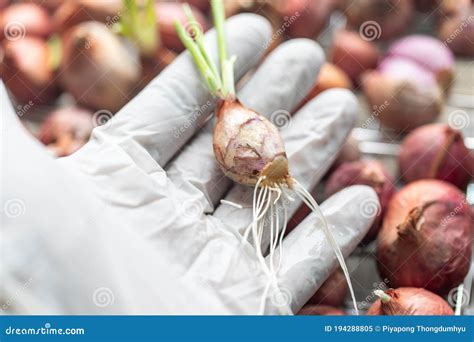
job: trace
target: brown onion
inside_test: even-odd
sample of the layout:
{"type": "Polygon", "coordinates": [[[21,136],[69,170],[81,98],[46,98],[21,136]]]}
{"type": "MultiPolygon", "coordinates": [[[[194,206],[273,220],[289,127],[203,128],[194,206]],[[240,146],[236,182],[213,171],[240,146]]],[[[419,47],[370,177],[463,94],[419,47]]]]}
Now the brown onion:
{"type": "Polygon", "coordinates": [[[407,182],[425,178],[433,178],[443,180],[455,185],[463,191],[474,176],[474,154],[465,146],[462,133],[445,124],[433,124],[420,127],[413,131],[403,140],[399,157],[400,172],[404,180],[407,182]]]}
{"type": "Polygon", "coordinates": [[[341,309],[335,307],[324,305],[306,305],[296,314],[299,315],[329,315],[333,316],[346,315],[346,313],[341,309]]]}
{"type": "Polygon", "coordinates": [[[179,52],[183,51],[184,47],[177,34],[173,24],[174,20],[179,20],[185,27],[188,31],[193,32],[197,29],[205,32],[210,26],[205,16],[197,9],[191,6],[191,9],[197,23],[192,23],[187,25],[187,18],[185,14],[181,3],[163,2],[157,2],[155,6],[158,23],[159,32],[163,46],[174,51],[179,52]]]}
{"type": "Polygon", "coordinates": [[[47,11],[38,5],[26,3],[17,3],[9,6],[0,13],[0,35],[1,37],[12,41],[21,39],[24,35],[35,36],[41,38],[46,38],[51,34],[52,30],[51,20],[47,11]]]}
{"type": "Polygon", "coordinates": [[[376,68],[379,58],[379,52],[376,46],[372,43],[361,38],[361,37],[358,33],[342,30],[335,34],[334,40],[330,55],[330,61],[343,70],[352,80],[354,84],[358,84],[360,80],[360,76],[364,71],[376,68]]]}
{"type": "Polygon", "coordinates": [[[444,294],[462,282],[470,267],[471,253],[471,231],[473,223],[469,206],[463,193],[451,184],[437,180],[420,180],[409,184],[392,197],[384,218],[383,226],[378,236],[377,256],[378,266],[383,278],[387,278],[391,286],[396,287],[405,286],[422,287],[439,294],[444,294]]]}
{"type": "Polygon", "coordinates": [[[76,0],[74,1],[64,1],[56,10],[53,17],[54,26],[57,31],[62,32],[78,24],[89,21],[97,21],[110,26],[119,22],[122,9],[122,0],[109,0],[105,1],[89,0],[76,0]]]}
{"type": "Polygon", "coordinates": [[[93,116],[90,111],[76,107],[67,107],[58,109],[49,114],[40,129],[39,136],[40,141],[48,147],[56,156],[61,157],[70,155],[81,147],[87,142],[94,127],[93,116]]]}
{"type": "Polygon", "coordinates": [[[323,305],[332,306],[337,307],[342,305],[348,291],[348,286],[344,274],[340,268],[333,272],[329,277],[321,286],[308,302],[308,304],[323,305]]]}
{"type": "Polygon", "coordinates": [[[398,40],[391,45],[387,54],[388,58],[393,57],[397,57],[407,59],[423,67],[435,75],[438,82],[444,91],[447,92],[451,86],[454,79],[454,75],[455,71],[454,67],[454,57],[452,53],[442,42],[435,38],[424,35],[411,35],[398,40]],[[432,58],[432,56],[436,56],[436,58],[432,58]]]}
{"type": "Polygon", "coordinates": [[[27,36],[15,41],[4,40],[3,44],[4,54],[2,69],[2,76],[8,88],[19,102],[26,103],[30,101],[36,104],[42,104],[49,103],[57,97],[58,91],[54,71],[52,67],[50,50],[47,43],[41,39],[34,37],[27,36]]]}
{"type": "Polygon", "coordinates": [[[316,81],[314,85],[311,89],[308,94],[302,102],[299,107],[301,107],[322,92],[329,89],[336,88],[341,88],[352,89],[352,83],[348,76],[342,69],[331,63],[325,63],[321,68],[316,81]]]}
{"type": "Polygon", "coordinates": [[[171,64],[176,57],[176,53],[172,51],[165,48],[160,48],[154,54],[153,58],[142,56],[142,62],[141,60],[142,68],[142,75],[140,79],[140,90],[144,87],[150,82],[164,69],[170,64],[171,64]]]}
{"type": "Polygon", "coordinates": [[[390,200],[395,192],[394,182],[388,171],[383,164],[375,160],[362,160],[343,164],[332,173],[326,184],[325,194],[328,197],[332,195],[346,187],[353,185],[367,185],[372,187],[378,195],[379,200],[379,204],[373,203],[367,203],[367,210],[373,210],[376,206],[377,216],[372,226],[365,237],[362,243],[367,243],[375,238],[380,228],[385,211],[390,200]]]}
{"type": "Polygon", "coordinates": [[[128,47],[103,24],[96,22],[85,22],[74,27],[64,35],[63,44],[63,56],[60,67],[61,81],[66,90],[71,93],[79,103],[89,108],[110,110],[114,112],[119,109],[135,95],[137,84],[141,74],[141,68],[137,58],[128,47]]]}
{"type": "Polygon", "coordinates": [[[433,74],[421,66],[407,59],[396,57],[389,57],[384,60],[375,71],[368,72],[362,76],[363,91],[370,106],[375,109],[376,116],[382,124],[395,130],[400,131],[411,130],[419,126],[432,122],[440,115],[444,99],[443,93],[433,74]]]}
{"type": "Polygon", "coordinates": [[[456,15],[443,21],[440,26],[438,32],[438,36],[456,55],[470,56],[474,56],[474,4],[471,4],[471,6],[466,8],[460,8],[456,15]]]}
{"type": "Polygon", "coordinates": [[[369,39],[373,40],[378,39],[390,39],[399,35],[405,31],[411,22],[413,15],[413,10],[411,0],[346,0],[346,7],[344,12],[347,17],[347,24],[349,28],[359,31],[365,35],[369,39]]]}
{"type": "Polygon", "coordinates": [[[388,289],[386,292],[380,291],[376,294],[381,297],[371,306],[367,312],[367,315],[454,315],[453,310],[445,300],[439,296],[422,288],[405,287],[394,289],[388,289]]]}

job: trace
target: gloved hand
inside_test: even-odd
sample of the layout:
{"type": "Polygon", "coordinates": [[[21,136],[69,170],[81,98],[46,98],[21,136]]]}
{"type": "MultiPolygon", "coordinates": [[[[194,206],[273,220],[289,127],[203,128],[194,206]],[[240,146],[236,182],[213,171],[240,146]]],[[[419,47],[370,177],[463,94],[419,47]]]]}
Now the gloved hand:
{"type": "MultiPolygon", "coordinates": [[[[212,150],[212,121],[206,122],[213,112],[214,102],[207,91],[188,53],[184,53],[113,118],[93,131],[90,142],[70,157],[55,160],[19,124],[8,101],[5,89],[1,86],[2,140],[2,246],[0,306],[5,312],[33,314],[258,314],[267,280],[261,269],[252,246],[241,235],[252,219],[251,207],[252,189],[234,184],[222,174],[215,162],[212,150]],[[243,207],[220,203],[221,198],[243,207]]],[[[324,60],[323,52],[314,42],[307,40],[292,40],[278,47],[240,88],[238,96],[245,105],[269,117],[281,130],[289,158],[291,174],[309,190],[316,185],[330,165],[355,122],[358,102],[348,90],[332,90],[325,92],[302,108],[291,119],[287,116],[299,103],[310,88],[324,60]]],[[[265,301],[265,313],[297,312],[337,266],[335,255],[318,224],[316,216],[310,215],[282,241],[283,258],[278,277],[279,291],[269,291],[265,301]]],[[[356,185],[337,194],[323,204],[322,209],[346,257],[357,245],[372,223],[378,201],[373,189],[356,185]]],[[[258,62],[271,38],[270,26],[263,18],[246,13],[232,18],[226,23],[230,54],[237,54],[236,79],[240,78],[258,62]]],[[[217,60],[214,31],[206,34],[206,43],[217,60]]],[[[296,199],[288,205],[290,217],[301,203],[296,199]]]]}

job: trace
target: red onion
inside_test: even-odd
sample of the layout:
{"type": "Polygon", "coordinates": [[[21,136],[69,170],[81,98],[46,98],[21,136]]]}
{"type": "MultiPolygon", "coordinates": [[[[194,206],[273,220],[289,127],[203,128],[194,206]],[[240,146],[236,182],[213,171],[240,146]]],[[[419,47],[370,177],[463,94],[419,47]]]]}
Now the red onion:
{"type": "Polygon", "coordinates": [[[382,124],[398,131],[410,130],[427,123],[430,123],[438,117],[441,111],[443,103],[443,94],[433,74],[421,66],[407,59],[403,59],[398,57],[389,57],[382,62],[376,71],[369,72],[364,75],[362,83],[364,93],[370,106],[375,109],[376,116],[382,124]]]}
{"type": "Polygon", "coordinates": [[[367,203],[367,211],[377,210],[377,216],[373,224],[362,243],[367,243],[376,237],[381,225],[383,215],[391,198],[395,192],[394,182],[388,171],[383,164],[375,160],[363,160],[342,164],[329,178],[326,184],[325,193],[328,197],[346,187],[359,184],[371,186],[377,194],[379,199],[379,204],[375,203],[367,203]]]}
{"type": "Polygon", "coordinates": [[[456,55],[474,56],[474,3],[469,7],[459,8],[458,12],[453,16],[443,21],[440,26],[438,32],[438,36],[456,55]]]}
{"type": "Polygon", "coordinates": [[[176,53],[172,51],[165,48],[160,48],[154,54],[153,58],[142,57],[142,62],[141,60],[142,68],[142,75],[140,79],[140,89],[144,87],[155,77],[164,69],[170,64],[171,64],[176,57],[176,53]]]}
{"type": "Polygon", "coordinates": [[[308,305],[306,306],[305,306],[299,311],[297,315],[329,315],[333,316],[346,315],[346,313],[341,309],[330,306],[324,305],[308,305]]]}
{"type": "Polygon", "coordinates": [[[91,132],[94,127],[93,122],[93,116],[91,112],[87,110],[75,107],[60,108],[49,114],[40,129],[39,136],[40,141],[48,147],[56,156],[60,157],[70,155],[85,144],[88,140],[91,132]]]}
{"type": "Polygon", "coordinates": [[[449,89],[454,77],[454,57],[451,51],[440,41],[438,39],[422,35],[411,35],[395,42],[390,48],[388,52],[389,57],[397,57],[407,59],[425,68],[434,74],[444,91],[445,90],[449,89]],[[436,56],[436,58],[431,57],[436,56]]]}
{"type": "Polygon", "coordinates": [[[367,312],[368,315],[454,315],[453,310],[445,300],[439,296],[422,288],[405,287],[394,289],[389,289],[385,292],[378,290],[376,294],[380,297],[369,309],[367,312]]]}
{"type": "Polygon", "coordinates": [[[404,180],[407,182],[425,178],[434,178],[446,181],[455,185],[462,190],[465,189],[470,181],[474,176],[474,156],[464,144],[462,133],[445,124],[432,124],[420,127],[409,134],[403,141],[399,158],[400,172],[404,180]]]}
{"type": "Polygon", "coordinates": [[[54,25],[57,31],[62,32],[78,24],[89,21],[97,21],[107,25],[109,27],[120,21],[123,0],[109,0],[105,1],[89,0],[76,0],[74,1],[64,1],[55,12],[53,17],[54,25]]]}
{"type": "MultiPolygon", "coordinates": [[[[183,10],[182,4],[169,2],[159,2],[155,5],[158,22],[158,26],[162,44],[167,48],[179,52],[184,51],[184,46],[180,40],[176,32],[173,24],[174,20],[178,20],[185,25],[187,21],[186,16],[183,10]]],[[[188,31],[193,32],[197,29],[204,32],[209,28],[209,23],[203,14],[197,9],[191,6],[192,11],[197,22],[189,24],[185,27],[188,31]]]]}
{"type": "Polygon", "coordinates": [[[420,180],[409,184],[394,196],[390,202],[385,216],[383,226],[378,236],[378,243],[377,256],[379,269],[383,278],[387,278],[391,286],[396,287],[405,286],[422,287],[439,294],[444,294],[462,282],[470,267],[471,249],[471,237],[472,221],[470,209],[462,192],[451,184],[437,180],[420,180]]]}
{"type": "Polygon", "coordinates": [[[334,8],[334,0],[320,0],[316,1],[310,0],[284,0],[274,2],[274,7],[281,16],[288,26],[284,26],[287,35],[293,38],[314,38],[318,36],[328,24],[330,16],[334,8]]]}
{"type": "Polygon", "coordinates": [[[74,27],[64,35],[63,44],[63,56],[60,69],[61,81],[67,91],[71,93],[79,103],[92,108],[109,110],[114,112],[118,110],[134,96],[141,71],[138,60],[119,38],[112,33],[105,25],[97,22],[85,22],[74,27]]]}
{"type": "Polygon", "coordinates": [[[379,52],[376,46],[372,43],[361,38],[361,37],[358,33],[342,30],[335,35],[330,58],[333,63],[344,71],[352,80],[354,84],[358,84],[360,76],[363,72],[370,69],[374,69],[377,65],[379,57],[379,52]]]}
{"type": "Polygon", "coordinates": [[[383,39],[388,39],[396,37],[406,30],[412,20],[413,14],[413,9],[411,4],[411,0],[346,0],[346,7],[344,13],[346,14],[348,27],[359,31],[365,35],[369,39],[373,40],[378,38],[383,39]]]}
{"type": "Polygon", "coordinates": [[[8,6],[10,1],[8,0],[0,0],[0,9],[2,9],[2,10],[8,6]]]}
{"type": "Polygon", "coordinates": [[[54,72],[52,67],[50,51],[46,42],[38,38],[27,36],[19,40],[13,41],[4,40],[3,44],[4,54],[4,59],[2,67],[2,76],[8,88],[19,102],[26,103],[30,101],[36,104],[40,104],[49,103],[57,97],[58,91],[54,76],[54,72]]]}
{"type": "Polygon", "coordinates": [[[337,307],[342,305],[346,296],[348,289],[347,283],[344,275],[341,269],[337,269],[334,273],[332,273],[329,277],[321,286],[308,302],[308,304],[320,305],[324,305],[337,307]]]}
{"type": "Polygon", "coordinates": [[[361,156],[361,152],[359,148],[358,141],[350,134],[346,141],[341,148],[336,159],[328,172],[332,173],[337,168],[344,163],[353,162],[359,160],[361,156]]]}
{"type": "Polygon", "coordinates": [[[9,6],[0,13],[0,37],[13,41],[18,40],[27,35],[43,38],[47,38],[52,33],[52,27],[48,12],[40,6],[28,3],[17,3],[9,6]]]}

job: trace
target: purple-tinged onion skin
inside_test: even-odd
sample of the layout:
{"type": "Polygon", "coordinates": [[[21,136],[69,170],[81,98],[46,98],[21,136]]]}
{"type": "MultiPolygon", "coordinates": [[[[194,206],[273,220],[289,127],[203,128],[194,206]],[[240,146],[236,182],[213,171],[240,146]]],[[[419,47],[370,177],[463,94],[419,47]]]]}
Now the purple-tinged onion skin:
{"type": "Polygon", "coordinates": [[[219,103],[217,110],[217,121],[214,131],[213,147],[216,159],[219,165],[226,176],[239,183],[246,185],[255,186],[260,176],[266,176],[268,184],[285,182],[289,181],[288,163],[283,142],[275,125],[254,111],[244,107],[238,100],[226,100],[219,103]]]}
{"type": "Polygon", "coordinates": [[[452,309],[444,299],[433,293],[422,288],[405,287],[394,289],[387,289],[386,294],[391,298],[388,302],[384,303],[379,299],[369,308],[367,315],[453,315],[454,313],[452,309]]]}
{"type": "Polygon", "coordinates": [[[409,60],[396,57],[389,57],[380,64],[377,70],[364,74],[362,83],[363,91],[370,106],[376,109],[378,120],[385,126],[401,132],[408,131],[425,124],[433,122],[440,115],[444,99],[443,93],[433,74],[424,68],[409,60]]]}
{"type": "Polygon", "coordinates": [[[332,195],[346,187],[354,185],[367,185],[372,187],[376,192],[378,196],[380,204],[380,211],[370,229],[361,243],[367,243],[374,239],[379,231],[382,223],[382,219],[390,200],[396,191],[393,180],[388,171],[383,164],[375,160],[362,160],[343,164],[334,171],[329,178],[326,184],[325,194],[328,197],[332,195]]]}
{"type": "Polygon", "coordinates": [[[9,39],[9,35],[14,35],[14,40],[21,39],[23,35],[34,36],[40,38],[47,38],[52,33],[53,29],[49,15],[45,9],[38,5],[30,3],[16,3],[9,6],[0,12],[0,38],[9,39]]]}
{"type": "Polygon", "coordinates": [[[390,57],[397,57],[407,59],[418,64],[433,73],[444,91],[447,92],[452,84],[454,76],[454,57],[451,51],[438,39],[429,36],[421,35],[412,35],[398,40],[392,44],[387,54],[390,57]],[[432,57],[436,55],[436,59],[432,57]]]}
{"type": "Polygon", "coordinates": [[[445,294],[462,282],[470,267],[473,222],[470,208],[463,193],[457,188],[447,182],[436,180],[418,180],[407,185],[392,197],[385,215],[382,229],[379,233],[377,241],[377,258],[379,270],[383,278],[387,278],[391,287],[409,286],[414,287],[421,287],[441,295],[445,294]]]}
{"type": "Polygon", "coordinates": [[[399,158],[400,173],[405,181],[408,182],[425,178],[433,178],[446,181],[456,186],[462,190],[465,190],[468,184],[474,177],[474,154],[465,146],[461,132],[458,131],[445,124],[433,124],[420,127],[410,133],[403,141],[399,158]]]}

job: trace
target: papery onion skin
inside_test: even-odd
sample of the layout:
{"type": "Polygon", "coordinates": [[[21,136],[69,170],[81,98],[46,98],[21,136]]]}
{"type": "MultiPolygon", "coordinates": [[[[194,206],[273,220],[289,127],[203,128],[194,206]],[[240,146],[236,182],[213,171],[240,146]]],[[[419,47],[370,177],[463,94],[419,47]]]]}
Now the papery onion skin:
{"type": "Polygon", "coordinates": [[[61,157],[69,155],[76,151],[87,142],[94,127],[93,118],[93,114],[88,110],[76,107],[60,108],[50,113],[40,128],[39,137],[40,141],[48,147],[56,156],[61,157]]]}
{"type": "Polygon", "coordinates": [[[380,54],[377,48],[372,42],[365,40],[357,33],[345,30],[341,30],[335,34],[333,45],[330,54],[330,59],[332,63],[342,69],[351,79],[355,85],[359,84],[360,77],[364,71],[376,68],[380,55],[380,54]]]}
{"type": "Polygon", "coordinates": [[[4,56],[2,66],[2,76],[8,88],[19,103],[28,103],[31,101],[35,104],[43,104],[52,102],[58,96],[59,92],[55,79],[55,73],[51,65],[50,55],[50,51],[47,44],[44,40],[31,36],[27,36],[15,41],[3,41],[4,56]]]}
{"type": "Polygon", "coordinates": [[[281,183],[289,181],[288,162],[283,142],[276,126],[262,116],[244,106],[237,100],[220,101],[217,110],[217,121],[214,131],[213,145],[214,153],[219,165],[224,173],[233,180],[241,184],[254,186],[261,175],[266,177],[269,185],[273,182],[281,183]]]}
{"type": "Polygon", "coordinates": [[[73,27],[64,34],[63,55],[60,68],[61,83],[74,97],[81,105],[95,109],[103,109],[115,112],[130,100],[137,91],[136,86],[141,74],[141,69],[138,60],[116,35],[111,32],[105,25],[97,22],[85,22],[73,27]]]}
{"type": "Polygon", "coordinates": [[[454,315],[453,310],[445,300],[439,296],[422,288],[405,287],[394,289],[389,289],[385,292],[391,299],[387,302],[383,303],[381,299],[374,302],[367,312],[367,315],[454,315]]]}
{"type": "Polygon", "coordinates": [[[307,304],[320,305],[324,305],[336,307],[342,306],[348,291],[348,286],[344,275],[341,269],[339,268],[329,276],[329,277],[321,286],[317,291],[310,299],[307,304]]]}
{"type": "MultiPolygon", "coordinates": [[[[38,5],[30,3],[14,3],[3,10],[0,14],[0,35],[2,39],[9,39],[9,30],[17,31],[10,34],[18,34],[21,36],[34,36],[40,38],[47,38],[52,33],[53,29],[49,15],[45,9],[38,5]]],[[[14,40],[22,38],[15,36],[14,40]]]]}
{"type": "Polygon", "coordinates": [[[346,315],[346,313],[342,309],[330,306],[324,305],[306,305],[296,314],[299,315],[307,315],[311,316],[316,315],[324,315],[337,316],[346,315]]]}
{"type": "Polygon", "coordinates": [[[432,124],[420,127],[413,131],[403,140],[398,161],[399,161],[400,173],[405,181],[409,182],[420,179],[427,178],[433,178],[446,181],[456,186],[462,190],[465,190],[468,184],[474,177],[474,154],[465,146],[462,133],[445,124],[432,124]]]}
{"type": "Polygon", "coordinates": [[[364,244],[369,242],[375,238],[381,226],[383,216],[390,200],[395,192],[394,181],[388,171],[383,164],[375,160],[362,160],[343,164],[331,174],[326,184],[325,194],[327,198],[346,187],[353,185],[367,185],[372,187],[378,195],[380,205],[379,212],[374,221],[370,229],[364,238],[362,242],[364,244]]]}
{"type": "Polygon", "coordinates": [[[439,39],[424,35],[411,35],[398,40],[391,45],[387,53],[387,56],[392,57],[397,57],[407,59],[425,68],[434,74],[443,91],[447,92],[453,83],[455,70],[454,65],[454,57],[451,51],[439,39]],[[432,57],[436,55],[436,59],[432,57]]]}
{"type": "Polygon", "coordinates": [[[460,7],[455,15],[443,21],[440,25],[438,31],[438,36],[456,55],[472,57],[474,56],[474,4],[471,4],[470,7],[460,7]]]}
{"type": "Polygon", "coordinates": [[[470,208],[463,193],[451,184],[437,180],[418,180],[407,185],[392,197],[385,215],[382,229],[379,233],[377,241],[377,255],[378,267],[382,277],[388,279],[390,286],[395,287],[405,286],[422,287],[438,294],[445,294],[462,282],[470,267],[471,249],[473,222],[470,208]]]}
{"type": "Polygon", "coordinates": [[[398,131],[408,131],[425,124],[433,122],[440,115],[444,101],[444,95],[434,75],[430,72],[412,61],[396,57],[392,57],[384,60],[376,70],[365,73],[362,78],[363,91],[369,104],[374,110],[376,118],[385,126],[398,131]]]}

